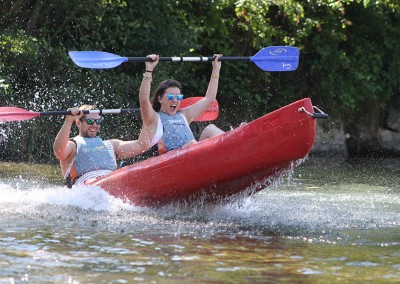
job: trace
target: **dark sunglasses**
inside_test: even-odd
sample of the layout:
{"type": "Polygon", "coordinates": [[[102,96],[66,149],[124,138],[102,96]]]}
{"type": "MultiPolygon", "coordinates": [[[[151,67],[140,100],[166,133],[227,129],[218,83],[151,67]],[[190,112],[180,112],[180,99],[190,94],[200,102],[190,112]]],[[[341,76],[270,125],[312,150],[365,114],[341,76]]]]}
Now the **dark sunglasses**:
{"type": "Polygon", "coordinates": [[[95,122],[97,125],[101,125],[103,123],[103,119],[101,118],[97,119],[88,118],[80,120],[83,122],[83,121],[87,121],[85,122],[89,125],[93,125],[95,122]]]}
{"type": "Polygon", "coordinates": [[[175,98],[179,101],[181,101],[182,100],[184,96],[181,94],[170,94],[172,93],[166,95],[166,96],[168,100],[173,100],[175,98]]]}

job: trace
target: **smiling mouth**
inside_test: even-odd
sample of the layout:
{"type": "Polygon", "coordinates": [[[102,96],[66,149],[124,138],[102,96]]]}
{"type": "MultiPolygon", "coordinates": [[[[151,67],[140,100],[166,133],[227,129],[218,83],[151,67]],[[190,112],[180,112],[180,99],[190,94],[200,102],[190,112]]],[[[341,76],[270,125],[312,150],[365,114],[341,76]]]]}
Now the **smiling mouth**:
{"type": "Polygon", "coordinates": [[[88,131],[90,133],[95,133],[93,134],[97,133],[98,129],[96,128],[89,128],[88,131]]]}

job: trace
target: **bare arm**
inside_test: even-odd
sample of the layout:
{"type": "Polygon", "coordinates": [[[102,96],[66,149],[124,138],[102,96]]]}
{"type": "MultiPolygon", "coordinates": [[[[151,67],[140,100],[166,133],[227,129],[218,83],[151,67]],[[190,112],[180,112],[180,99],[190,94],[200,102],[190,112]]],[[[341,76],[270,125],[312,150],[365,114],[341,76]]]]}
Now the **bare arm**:
{"type": "Polygon", "coordinates": [[[82,112],[77,108],[68,109],[74,114],[72,115],[67,115],[63,125],[59,131],[54,141],[53,146],[53,150],[55,155],[60,161],[64,161],[74,155],[76,150],[75,148],[75,144],[69,140],[70,133],[73,122],[78,119],[82,116],[82,112]]]}
{"type": "Polygon", "coordinates": [[[151,147],[151,141],[156,132],[158,120],[158,116],[156,110],[155,112],[150,101],[150,94],[151,86],[153,71],[159,61],[159,56],[154,54],[148,56],[155,61],[145,62],[145,71],[140,88],[139,95],[139,99],[142,119],[143,121],[142,129],[138,140],[142,143],[148,144],[148,147],[151,147]]]}
{"type": "Polygon", "coordinates": [[[110,140],[113,145],[115,153],[117,159],[125,159],[133,157],[142,153],[149,149],[149,148],[146,143],[143,143],[138,140],[126,141],[124,141],[116,139],[112,139],[110,140]]]}
{"type": "Polygon", "coordinates": [[[142,120],[142,128],[138,140],[125,141],[114,139],[111,140],[117,158],[121,159],[130,158],[140,154],[148,150],[152,146],[151,143],[156,132],[158,121],[158,117],[157,112],[155,112],[150,101],[150,94],[152,78],[152,73],[159,61],[159,56],[154,54],[147,56],[155,60],[153,61],[145,62],[145,70],[139,92],[139,98],[142,120]]]}
{"type": "Polygon", "coordinates": [[[216,57],[212,63],[212,72],[208,87],[206,92],[205,97],[196,103],[182,110],[182,112],[185,116],[189,124],[190,123],[201,114],[208,109],[215,100],[217,95],[219,81],[219,77],[221,65],[221,61],[218,59],[223,55],[213,55],[216,57]]]}

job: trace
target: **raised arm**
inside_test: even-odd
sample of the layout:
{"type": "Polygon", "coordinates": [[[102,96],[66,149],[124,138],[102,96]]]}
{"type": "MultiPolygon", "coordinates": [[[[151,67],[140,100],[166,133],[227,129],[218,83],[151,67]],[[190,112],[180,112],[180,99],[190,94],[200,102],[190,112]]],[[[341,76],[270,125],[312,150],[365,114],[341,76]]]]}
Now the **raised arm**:
{"type": "Polygon", "coordinates": [[[63,125],[59,131],[54,141],[53,146],[54,155],[61,161],[68,159],[71,155],[75,153],[74,143],[69,140],[70,133],[73,122],[78,119],[83,115],[77,106],[76,108],[70,108],[71,111],[73,115],[66,115],[65,120],[63,125]]]}
{"type": "Polygon", "coordinates": [[[212,71],[208,87],[204,98],[196,103],[182,110],[182,112],[185,116],[188,122],[190,123],[201,114],[210,107],[215,100],[217,95],[218,90],[219,78],[221,66],[221,61],[218,59],[223,56],[220,54],[214,54],[215,58],[212,63],[212,71]]]}
{"type": "Polygon", "coordinates": [[[143,123],[142,130],[139,136],[139,142],[148,144],[151,148],[151,143],[155,134],[157,128],[158,118],[157,112],[154,110],[150,101],[150,95],[153,72],[155,68],[159,61],[159,56],[155,54],[153,54],[146,56],[153,59],[153,61],[145,61],[145,70],[142,81],[140,86],[139,95],[139,100],[141,112],[143,123]]]}
{"type": "Polygon", "coordinates": [[[111,140],[113,144],[116,155],[119,159],[123,159],[133,157],[146,151],[152,146],[153,138],[155,135],[157,129],[158,117],[157,113],[153,109],[150,100],[150,96],[152,77],[153,71],[159,61],[159,56],[154,54],[147,56],[153,59],[154,61],[146,62],[145,69],[139,92],[139,98],[142,120],[142,126],[141,131],[137,140],[129,141],[123,141],[115,139],[111,140]]]}
{"type": "Polygon", "coordinates": [[[157,124],[157,113],[153,109],[152,105],[150,101],[150,95],[151,87],[153,72],[155,68],[159,61],[159,56],[154,54],[147,56],[155,60],[153,61],[145,62],[145,70],[142,81],[140,87],[139,94],[139,98],[141,113],[144,125],[157,124]]]}

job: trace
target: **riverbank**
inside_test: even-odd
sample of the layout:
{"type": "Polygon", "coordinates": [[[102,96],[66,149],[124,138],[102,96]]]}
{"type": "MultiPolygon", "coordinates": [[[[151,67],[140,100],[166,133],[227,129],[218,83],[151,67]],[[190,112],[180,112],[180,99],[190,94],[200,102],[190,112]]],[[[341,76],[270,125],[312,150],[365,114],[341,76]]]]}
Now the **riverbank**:
{"type": "MultiPolygon", "coordinates": [[[[317,128],[314,146],[310,153],[311,156],[337,156],[345,159],[349,158],[348,149],[345,141],[351,137],[351,133],[346,133],[344,129],[343,124],[340,119],[330,117],[328,120],[317,120],[317,128]]],[[[379,127],[378,134],[378,139],[382,149],[382,156],[389,157],[391,156],[396,157],[400,154],[400,133],[379,127]]]]}

